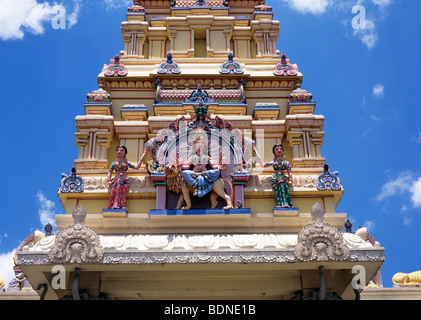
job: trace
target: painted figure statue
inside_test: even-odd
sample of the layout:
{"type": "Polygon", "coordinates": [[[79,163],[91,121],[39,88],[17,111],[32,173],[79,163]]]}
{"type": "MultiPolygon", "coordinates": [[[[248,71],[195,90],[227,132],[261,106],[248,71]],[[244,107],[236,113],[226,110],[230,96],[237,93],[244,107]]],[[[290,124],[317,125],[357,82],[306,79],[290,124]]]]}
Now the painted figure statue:
{"type": "Polygon", "coordinates": [[[199,129],[196,133],[194,137],[191,156],[183,163],[180,165],[183,170],[183,175],[186,182],[189,185],[194,189],[193,195],[195,196],[202,197],[208,193],[212,188],[215,181],[219,178],[220,170],[224,168],[224,164],[218,164],[213,161],[209,155],[208,150],[208,146],[207,135],[204,131],[199,129]],[[207,170],[207,165],[209,164],[212,169],[207,170]],[[192,171],[190,169],[193,164],[192,171]]]}
{"type": "Polygon", "coordinates": [[[225,170],[226,164],[223,163],[221,147],[218,162],[213,161],[209,155],[208,148],[207,134],[203,130],[198,129],[194,137],[192,147],[192,151],[189,157],[184,161],[180,162],[179,156],[174,162],[176,163],[165,166],[165,172],[167,179],[167,189],[181,195],[176,208],[186,210],[191,208],[191,204],[189,191],[192,191],[193,196],[202,197],[211,192],[210,198],[211,202],[211,208],[217,207],[217,199],[218,195],[225,199],[227,205],[223,209],[230,209],[234,208],[232,202],[232,186],[230,182],[224,179],[220,178],[220,170],[225,170]],[[231,196],[227,195],[224,190],[224,183],[227,183],[231,189],[231,196]],[[183,202],[186,202],[186,206],[182,207],[183,202]],[[207,169],[209,165],[211,169],[207,169]]]}
{"type": "Polygon", "coordinates": [[[134,166],[134,165],[128,162],[126,157],[127,153],[127,147],[123,145],[121,146],[117,146],[116,151],[116,161],[113,162],[110,167],[107,178],[108,184],[111,185],[111,192],[109,200],[109,209],[125,209],[126,201],[126,195],[128,190],[130,186],[129,182],[129,178],[127,174],[127,169],[132,168],[138,170],[142,164],[144,157],[146,154],[145,152],[138,164],[134,166]],[[114,170],[116,174],[114,178],[111,178],[114,170]]]}
{"type": "Polygon", "coordinates": [[[272,149],[274,156],[274,160],[270,162],[264,164],[264,167],[273,166],[275,172],[273,174],[271,180],[272,187],[275,192],[275,199],[278,207],[285,208],[293,208],[288,186],[292,181],[291,167],[288,161],[284,157],[284,152],[282,144],[275,144],[272,149]],[[285,176],[285,172],[286,170],[289,176],[285,176]]]}

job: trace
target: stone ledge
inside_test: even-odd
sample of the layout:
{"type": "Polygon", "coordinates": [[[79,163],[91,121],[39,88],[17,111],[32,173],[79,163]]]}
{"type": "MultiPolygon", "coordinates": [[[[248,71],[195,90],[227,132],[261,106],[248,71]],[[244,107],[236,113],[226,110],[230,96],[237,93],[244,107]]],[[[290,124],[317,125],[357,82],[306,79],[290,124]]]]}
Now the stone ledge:
{"type": "Polygon", "coordinates": [[[251,216],[251,209],[226,209],[228,210],[220,209],[191,209],[187,210],[177,209],[151,209],[150,212],[150,217],[165,216],[194,216],[198,215],[202,216],[207,215],[215,215],[219,216],[234,215],[243,215],[247,217],[251,216]]]}
{"type": "MultiPolygon", "coordinates": [[[[296,233],[309,222],[313,220],[310,213],[292,211],[295,215],[279,216],[275,216],[272,212],[253,214],[231,214],[227,215],[217,214],[187,215],[172,215],[152,216],[147,213],[128,213],[126,217],[104,217],[103,214],[87,214],[85,223],[88,227],[93,229],[99,234],[114,234],[118,233],[125,234],[165,234],[188,233],[198,234],[221,233],[296,233]]],[[[340,230],[345,222],[347,217],[346,213],[326,213],[323,220],[336,228],[340,230]]],[[[57,225],[60,230],[74,223],[71,214],[59,214],[55,216],[57,225]]]]}
{"type": "Polygon", "coordinates": [[[39,294],[35,291],[20,291],[16,292],[4,292],[0,293],[0,300],[40,300],[40,298],[39,294]]]}
{"type": "Polygon", "coordinates": [[[361,293],[361,300],[421,300],[421,287],[393,287],[391,288],[365,288],[361,293]]]}

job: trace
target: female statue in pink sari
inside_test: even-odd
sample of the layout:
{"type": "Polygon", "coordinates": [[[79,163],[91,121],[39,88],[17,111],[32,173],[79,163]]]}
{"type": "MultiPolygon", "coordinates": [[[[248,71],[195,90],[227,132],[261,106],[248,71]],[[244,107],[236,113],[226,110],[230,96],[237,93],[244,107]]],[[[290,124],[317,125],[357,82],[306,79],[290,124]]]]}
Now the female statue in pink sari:
{"type": "Polygon", "coordinates": [[[127,147],[123,145],[121,146],[117,146],[116,150],[117,156],[116,161],[113,162],[110,167],[107,178],[108,184],[111,185],[111,194],[109,200],[109,209],[126,209],[126,195],[128,190],[130,186],[129,179],[127,172],[128,169],[131,168],[138,170],[142,164],[144,157],[148,152],[145,152],[137,165],[134,165],[128,162],[126,157],[127,153],[127,147]],[[115,177],[111,178],[114,170],[116,173],[115,177]]]}

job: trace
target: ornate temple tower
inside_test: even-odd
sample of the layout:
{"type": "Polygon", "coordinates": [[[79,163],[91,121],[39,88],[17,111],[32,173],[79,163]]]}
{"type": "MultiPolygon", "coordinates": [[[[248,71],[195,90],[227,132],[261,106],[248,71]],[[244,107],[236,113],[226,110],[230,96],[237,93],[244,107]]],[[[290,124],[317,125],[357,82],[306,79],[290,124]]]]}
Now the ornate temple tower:
{"type": "Polygon", "coordinates": [[[77,116],[75,138],[79,153],[69,176],[63,178],[58,192],[65,214],[55,216],[59,232],[29,243],[17,252],[17,263],[34,288],[42,288],[44,299],[103,297],[111,299],[278,299],[334,298],[353,299],[384,263],[384,249],[364,235],[340,231],[347,218],[347,214],[335,212],[344,190],[338,176],[330,171],[322,155],[324,115],[316,115],[312,93],[302,89],[303,75],[287,56],[276,49],[280,23],[273,19],[272,8],[260,0],[135,0],[121,25],[123,48],[98,75],[99,88],[87,94],[84,115],[77,116]],[[58,285],[52,270],[57,265],[65,271],[65,282],[58,285]],[[356,267],[365,273],[365,283],[355,284],[356,267]],[[124,157],[118,158],[118,146],[125,146],[124,157]]]}

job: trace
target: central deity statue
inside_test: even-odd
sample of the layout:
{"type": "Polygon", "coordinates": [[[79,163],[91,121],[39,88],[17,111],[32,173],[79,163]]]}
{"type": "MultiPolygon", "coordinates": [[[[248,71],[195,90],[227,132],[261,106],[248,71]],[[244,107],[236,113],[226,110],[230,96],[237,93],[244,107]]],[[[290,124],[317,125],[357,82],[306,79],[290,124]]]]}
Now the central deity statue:
{"type": "Polygon", "coordinates": [[[186,210],[191,208],[190,192],[197,197],[201,198],[210,192],[211,209],[217,208],[217,196],[222,197],[226,202],[224,209],[233,209],[232,197],[233,191],[231,182],[220,178],[221,170],[225,170],[226,164],[222,155],[222,149],[218,145],[219,153],[218,162],[212,159],[209,152],[209,145],[206,131],[199,127],[194,134],[192,144],[185,160],[182,159],[177,151],[177,158],[173,159],[172,163],[165,166],[164,170],[167,180],[167,184],[168,190],[172,191],[179,195],[179,199],[176,208],[186,210]],[[225,193],[224,187],[226,182],[231,190],[231,196],[225,193]],[[184,201],[186,205],[183,206],[184,201]]]}
{"type": "Polygon", "coordinates": [[[221,163],[222,158],[222,154],[221,152],[219,162],[213,161],[209,154],[208,141],[206,132],[199,128],[194,136],[191,154],[187,160],[180,164],[183,171],[183,176],[187,184],[191,186],[194,190],[193,195],[195,196],[202,197],[211,191],[214,183],[220,176],[220,170],[225,170],[225,165],[221,163]],[[211,169],[207,169],[208,164],[211,169]]]}

